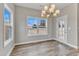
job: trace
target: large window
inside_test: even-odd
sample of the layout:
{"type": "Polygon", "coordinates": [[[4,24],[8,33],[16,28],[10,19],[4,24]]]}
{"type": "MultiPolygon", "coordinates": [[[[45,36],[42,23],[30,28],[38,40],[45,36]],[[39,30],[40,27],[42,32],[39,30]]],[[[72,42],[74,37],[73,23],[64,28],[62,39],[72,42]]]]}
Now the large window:
{"type": "Polygon", "coordinates": [[[5,46],[11,41],[13,36],[12,37],[13,31],[13,14],[11,10],[8,6],[7,4],[4,4],[3,17],[4,29],[4,46],[5,46]]]}
{"type": "Polygon", "coordinates": [[[27,23],[27,27],[28,31],[27,31],[29,36],[36,35],[46,35],[47,33],[47,19],[34,17],[28,17],[26,23],[27,23]]]}

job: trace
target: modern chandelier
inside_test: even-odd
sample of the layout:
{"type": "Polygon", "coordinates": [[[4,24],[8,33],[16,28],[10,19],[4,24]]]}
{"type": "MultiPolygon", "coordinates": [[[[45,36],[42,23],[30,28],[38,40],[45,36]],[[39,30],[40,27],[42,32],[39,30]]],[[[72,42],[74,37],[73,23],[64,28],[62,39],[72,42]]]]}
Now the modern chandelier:
{"type": "Polygon", "coordinates": [[[54,16],[54,17],[59,15],[60,14],[60,10],[55,8],[57,7],[53,4],[48,4],[50,5],[45,5],[43,9],[42,8],[41,17],[48,18],[54,16]]]}

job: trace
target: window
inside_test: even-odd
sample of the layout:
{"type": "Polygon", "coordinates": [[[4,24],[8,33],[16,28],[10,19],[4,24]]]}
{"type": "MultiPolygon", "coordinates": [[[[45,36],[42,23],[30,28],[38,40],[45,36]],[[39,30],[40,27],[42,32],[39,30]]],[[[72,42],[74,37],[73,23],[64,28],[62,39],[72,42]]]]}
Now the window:
{"type": "Polygon", "coordinates": [[[13,20],[12,22],[13,18],[12,20],[13,14],[11,10],[7,5],[8,4],[4,4],[3,17],[4,29],[4,46],[8,44],[12,39],[13,26],[13,20]]]}
{"type": "Polygon", "coordinates": [[[27,31],[29,36],[36,35],[46,35],[47,33],[47,19],[41,18],[32,17],[28,17],[26,23],[27,23],[27,27],[28,31],[27,31]]]}

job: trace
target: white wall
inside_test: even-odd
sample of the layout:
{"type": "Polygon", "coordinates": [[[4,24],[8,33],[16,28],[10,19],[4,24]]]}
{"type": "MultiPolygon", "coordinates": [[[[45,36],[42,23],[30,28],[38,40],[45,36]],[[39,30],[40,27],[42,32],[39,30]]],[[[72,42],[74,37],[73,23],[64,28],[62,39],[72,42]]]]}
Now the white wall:
{"type": "Polygon", "coordinates": [[[79,49],[79,2],[77,5],[77,35],[78,41],[77,39],[78,47],[79,49]]]}
{"type": "MultiPolygon", "coordinates": [[[[48,33],[49,31],[48,35],[44,35],[34,36],[28,37],[27,35],[27,31],[24,30],[24,29],[26,25],[26,20],[28,16],[40,17],[41,12],[38,10],[33,9],[29,8],[27,8],[16,6],[16,44],[20,43],[33,41],[40,40],[48,39],[54,36],[52,35],[53,33],[53,27],[54,29],[53,25],[52,21],[53,22],[52,20],[54,19],[48,19],[48,33]],[[52,28],[52,29],[51,30],[51,28],[52,28]]],[[[27,30],[27,29],[26,28],[26,30],[27,30]]]]}
{"type": "MultiPolygon", "coordinates": [[[[3,4],[0,4],[0,32],[3,30],[3,26],[2,17],[2,12],[3,4]]],[[[2,47],[3,49],[3,44],[2,46],[3,42],[3,33],[0,33],[0,34],[0,52],[2,47]]]]}
{"type": "MultiPolygon", "coordinates": [[[[9,43],[6,47],[4,47],[3,40],[4,40],[3,35],[3,8],[4,8],[3,4],[0,4],[0,14],[1,12],[0,16],[1,14],[0,21],[0,56],[3,55],[4,55],[4,56],[9,54],[10,50],[13,48],[14,44],[14,40],[9,43]]],[[[11,9],[13,12],[14,13],[15,13],[15,9],[13,4],[8,4],[8,5],[11,9]]],[[[13,16],[13,20],[16,20],[14,18],[13,16]]]]}

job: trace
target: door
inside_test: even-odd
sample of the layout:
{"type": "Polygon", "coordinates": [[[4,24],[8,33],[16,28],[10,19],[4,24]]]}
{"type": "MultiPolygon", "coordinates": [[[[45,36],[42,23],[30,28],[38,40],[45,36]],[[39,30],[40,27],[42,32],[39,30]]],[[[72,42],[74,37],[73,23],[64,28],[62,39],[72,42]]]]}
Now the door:
{"type": "Polygon", "coordinates": [[[63,16],[58,18],[57,19],[57,24],[56,25],[57,29],[56,27],[57,31],[56,30],[57,33],[57,40],[63,42],[67,42],[67,16],[63,16]]]}

